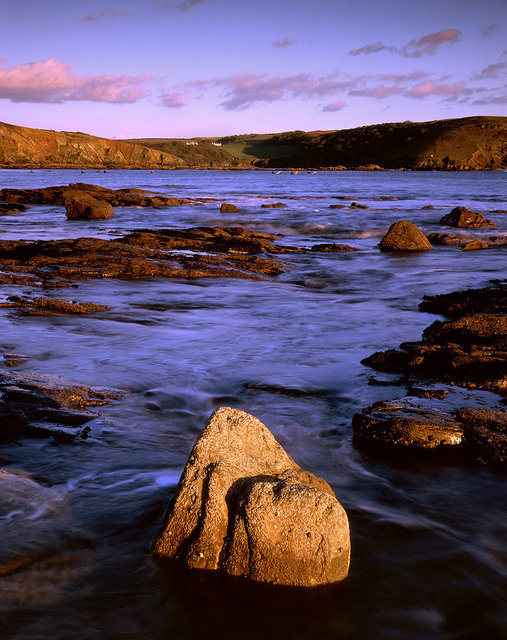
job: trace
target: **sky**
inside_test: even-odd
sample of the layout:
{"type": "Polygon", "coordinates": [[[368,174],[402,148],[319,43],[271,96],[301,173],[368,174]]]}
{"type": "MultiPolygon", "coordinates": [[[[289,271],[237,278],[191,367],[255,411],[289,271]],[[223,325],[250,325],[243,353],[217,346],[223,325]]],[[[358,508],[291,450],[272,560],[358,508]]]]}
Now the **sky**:
{"type": "Polygon", "coordinates": [[[0,0],[1,43],[0,48],[0,121],[29,127],[82,132],[110,138],[222,136],[235,134],[342,129],[384,122],[422,121],[478,115],[507,115],[507,0],[0,0]]]}

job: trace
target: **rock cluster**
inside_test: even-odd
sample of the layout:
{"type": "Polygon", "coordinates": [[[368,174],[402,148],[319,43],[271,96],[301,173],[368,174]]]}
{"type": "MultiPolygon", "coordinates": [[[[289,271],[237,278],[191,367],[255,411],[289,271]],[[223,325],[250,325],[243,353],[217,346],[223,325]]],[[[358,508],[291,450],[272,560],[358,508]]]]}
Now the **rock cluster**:
{"type": "Polygon", "coordinates": [[[191,568],[223,571],[229,574],[278,585],[313,586],[342,581],[348,574],[350,548],[349,529],[346,513],[325,481],[302,469],[287,454],[264,425],[251,415],[238,410],[224,407],[217,410],[211,417],[207,426],[195,444],[167,514],[163,529],[155,541],[154,552],[161,556],[177,558],[191,568]]]}
{"type": "MultiPolygon", "coordinates": [[[[507,358],[507,288],[500,286],[427,297],[420,305],[421,310],[446,315],[449,319],[445,321],[436,321],[425,330],[421,341],[401,344],[400,348],[376,353],[361,362],[381,371],[403,374],[408,381],[412,376],[418,379],[442,382],[451,388],[455,385],[472,389],[490,391],[504,396],[507,390],[507,372],[505,365],[507,358]]],[[[377,403],[353,417],[353,425],[356,442],[398,448],[405,447],[422,450],[463,449],[466,456],[483,463],[507,467],[507,419],[504,412],[472,407],[456,410],[445,406],[428,408],[406,399],[377,403]]],[[[433,393],[413,389],[408,394],[422,398],[429,397],[447,400],[448,390],[443,388],[433,393]]]]}

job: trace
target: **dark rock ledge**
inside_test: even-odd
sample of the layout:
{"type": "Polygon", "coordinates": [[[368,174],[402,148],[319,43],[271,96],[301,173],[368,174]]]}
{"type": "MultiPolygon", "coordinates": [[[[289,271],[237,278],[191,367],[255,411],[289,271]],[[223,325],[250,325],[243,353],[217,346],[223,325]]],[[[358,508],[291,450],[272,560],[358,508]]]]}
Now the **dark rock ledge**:
{"type": "MultiPolygon", "coordinates": [[[[507,417],[504,411],[473,406],[461,407],[452,406],[447,392],[454,387],[488,391],[505,397],[507,389],[507,318],[506,313],[507,289],[499,282],[495,287],[458,292],[425,298],[420,305],[420,310],[444,314],[450,319],[446,321],[436,321],[425,330],[421,341],[401,344],[400,348],[376,353],[361,362],[379,371],[402,374],[407,385],[413,379],[444,383],[449,389],[425,390],[415,384],[408,395],[420,398],[434,398],[431,405],[408,397],[393,401],[376,403],[353,417],[354,440],[358,445],[372,447],[378,450],[457,451],[467,459],[507,470],[507,417]]],[[[477,403],[484,403],[477,397],[477,403]]]]}

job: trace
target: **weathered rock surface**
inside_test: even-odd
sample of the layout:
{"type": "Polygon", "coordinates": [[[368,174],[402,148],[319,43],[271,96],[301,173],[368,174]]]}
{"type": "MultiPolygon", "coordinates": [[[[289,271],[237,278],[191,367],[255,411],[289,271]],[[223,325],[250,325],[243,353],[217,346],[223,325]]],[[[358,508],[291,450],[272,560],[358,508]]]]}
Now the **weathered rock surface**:
{"type": "Polygon", "coordinates": [[[460,228],[472,228],[493,227],[497,226],[490,220],[486,220],[481,213],[473,212],[465,207],[459,206],[453,209],[449,214],[447,214],[440,219],[440,224],[460,228]]]}
{"type": "Polygon", "coordinates": [[[380,249],[384,251],[424,251],[432,249],[431,244],[421,230],[410,221],[403,220],[396,222],[391,226],[386,234],[382,239],[379,245],[380,249]]]}
{"type": "Polygon", "coordinates": [[[432,296],[423,296],[423,301],[418,305],[421,311],[443,315],[448,318],[457,318],[462,316],[480,313],[505,313],[507,309],[507,287],[503,286],[497,286],[477,289],[470,289],[432,296]]]}
{"type": "Polygon", "coordinates": [[[213,570],[220,569],[232,575],[280,585],[313,586],[342,581],[348,574],[350,548],[349,531],[346,513],[325,481],[302,469],[292,460],[262,423],[252,416],[236,409],[220,408],[211,417],[207,426],[195,444],[169,509],[163,529],[154,544],[154,552],[159,555],[178,558],[192,568],[213,570]]]}
{"type": "Polygon", "coordinates": [[[87,220],[102,220],[112,218],[115,212],[112,206],[104,200],[100,200],[93,197],[88,193],[80,191],[68,191],[65,195],[65,202],[66,214],[68,219],[87,220]]]}
{"type": "Polygon", "coordinates": [[[240,209],[238,208],[233,204],[223,202],[221,205],[220,209],[220,213],[235,213],[240,212],[240,209]]]}
{"type": "Polygon", "coordinates": [[[16,203],[6,203],[0,202],[0,215],[4,215],[15,214],[26,210],[30,208],[22,204],[16,203]]]}
{"type": "Polygon", "coordinates": [[[471,407],[453,410],[416,405],[405,399],[376,403],[353,417],[354,440],[359,445],[374,446],[381,450],[386,448],[433,451],[458,450],[465,459],[500,468],[507,468],[507,417],[505,412],[483,408],[471,407]]]}

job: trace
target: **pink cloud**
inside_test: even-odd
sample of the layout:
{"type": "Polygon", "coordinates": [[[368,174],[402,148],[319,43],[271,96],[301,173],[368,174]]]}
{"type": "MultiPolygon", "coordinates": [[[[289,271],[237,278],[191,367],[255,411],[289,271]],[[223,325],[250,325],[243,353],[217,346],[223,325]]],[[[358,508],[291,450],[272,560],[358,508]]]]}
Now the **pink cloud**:
{"type": "Polygon", "coordinates": [[[413,40],[400,48],[388,45],[384,45],[381,41],[366,45],[360,48],[349,51],[348,55],[366,55],[386,51],[400,55],[404,57],[420,57],[424,55],[434,55],[440,46],[446,43],[454,43],[458,41],[461,33],[458,29],[449,28],[441,31],[428,34],[417,40],[413,40]]]}
{"type": "Polygon", "coordinates": [[[406,92],[407,96],[418,99],[423,99],[430,96],[435,95],[454,99],[460,96],[468,95],[474,91],[466,88],[464,82],[457,83],[441,84],[428,81],[414,86],[406,92]]]}
{"type": "Polygon", "coordinates": [[[173,90],[165,93],[162,97],[162,103],[168,108],[181,108],[186,106],[187,102],[186,94],[173,90]]]}
{"type": "Polygon", "coordinates": [[[109,8],[100,12],[96,12],[88,14],[82,17],[80,21],[98,21],[106,19],[112,19],[120,17],[125,17],[134,16],[135,14],[129,11],[123,9],[109,8]]]}
{"type": "Polygon", "coordinates": [[[337,100],[323,107],[322,111],[325,112],[334,112],[339,111],[345,108],[347,104],[341,101],[337,100]]]}
{"type": "Polygon", "coordinates": [[[15,65],[9,68],[0,67],[0,99],[8,99],[14,102],[60,103],[65,101],[78,100],[84,100],[115,103],[133,103],[147,92],[142,86],[149,78],[149,75],[130,76],[124,75],[120,76],[114,75],[88,76],[73,73],[71,64],[60,61],[53,56],[44,61],[39,60],[35,62],[15,65]]]}
{"type": "Polygon", "coordinates": [[[406,57],[420,57],[423,55],[433,55],[442,44],[447,43],[454,43],[458,41],[461,33],[458,29],[449,28],[444,30],[426,35],[417,40],[413,40],[406,45],[400,50],[400,54],[406,57]]]}
{"type": "Polygon", "coordinates": [[[401,87],[392,85],[392,86],[381,85],[376,87],[359,90],[352,90],[349,95],[360,96],[372,97],[378,99],[384,99],[393,95],[399,94],[403,92],[403,88],[401,87]]]}

